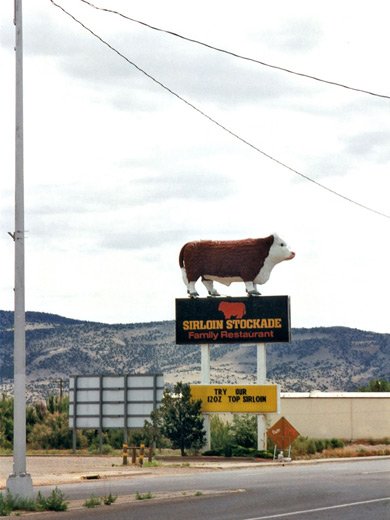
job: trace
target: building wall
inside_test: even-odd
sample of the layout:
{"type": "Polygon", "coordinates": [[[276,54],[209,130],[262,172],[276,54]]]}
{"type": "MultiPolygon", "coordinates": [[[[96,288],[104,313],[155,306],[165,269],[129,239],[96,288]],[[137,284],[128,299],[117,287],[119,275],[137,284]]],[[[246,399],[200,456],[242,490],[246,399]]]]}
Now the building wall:
{"type": "Polygon", "coordinates": [[[301,435],[313,438],[337,438],[349,440],[364,439],[381,439],[386,437],[390,438],[390,393],[367,393],[363,392],[355,393],[332,393],[313,392],[309,393],[281,393],[281,399],[280,414],[269,414],[270,427],[282,416],[288,420],[301,435]]]}

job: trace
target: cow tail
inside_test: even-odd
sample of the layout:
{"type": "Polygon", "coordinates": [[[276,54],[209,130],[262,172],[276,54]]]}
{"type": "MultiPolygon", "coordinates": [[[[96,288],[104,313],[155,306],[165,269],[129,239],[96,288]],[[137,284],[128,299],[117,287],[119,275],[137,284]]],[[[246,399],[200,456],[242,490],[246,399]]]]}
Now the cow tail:
{"type": "Polygon", "coordinates": [[[184,266],[184,250],[186,246],[186,243],[182,248],[179,255],[179,264],[182,269],[184,266]]]}

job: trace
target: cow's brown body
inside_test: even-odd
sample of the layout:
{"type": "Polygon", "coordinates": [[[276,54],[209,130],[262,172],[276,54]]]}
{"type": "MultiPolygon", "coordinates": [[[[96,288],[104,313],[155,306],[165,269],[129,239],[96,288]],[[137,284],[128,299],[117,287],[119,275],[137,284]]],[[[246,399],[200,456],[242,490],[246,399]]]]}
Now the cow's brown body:
{"type": "Polygon", "coordinates": [[[207,240],[190,242],[184,245],[180,252],[179,261],[183,276],[183,280],[190,296],[198,296],[194,283],[201,277],[210,295],[217,297],[218,293],[213,286],[213,281],[217,281],[229,286],[233,282],[238,281],[245,282],[248,294],[261,294],[257,291],[256,284],[261,284],[266,282],[274,265],[284,260],[293,258],[295,254],[291,252],[280,238],[276,234],[263,238],[227,241],[215,241],[207,240]]]}
{"type": "Polygon", "coordinates": [[[220,278],[240,278],[245,281],[249,281],[254,279],[261,269],[272,245],[274,238],[272,235],[263,239],[250,239],[230,241],[196,241],[185,244],[180,253],[180,267],[185,266],[187,277],[190,282],[198,280],[202,276],[207,277],[207,275],[216,276],[220,278]]]}

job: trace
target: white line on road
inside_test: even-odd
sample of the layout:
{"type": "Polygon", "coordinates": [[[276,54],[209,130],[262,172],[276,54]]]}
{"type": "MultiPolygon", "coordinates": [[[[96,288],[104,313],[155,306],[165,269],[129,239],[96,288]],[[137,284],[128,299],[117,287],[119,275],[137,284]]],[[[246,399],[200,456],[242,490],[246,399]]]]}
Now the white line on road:
{"type": "Polygon", "coordinates": [[[325,511],[334,509],[350,507],[379,502],[387,501],[390,500],[390,497],[386,497],[384,498],[376,499],[364,501],[338,505],[319,508],[314,509],[297,511],[278,514],[245,519],[246,520],[264,520],[276,518],[280,518],[302,514],[315,513],[313,512],[325,511]]]}

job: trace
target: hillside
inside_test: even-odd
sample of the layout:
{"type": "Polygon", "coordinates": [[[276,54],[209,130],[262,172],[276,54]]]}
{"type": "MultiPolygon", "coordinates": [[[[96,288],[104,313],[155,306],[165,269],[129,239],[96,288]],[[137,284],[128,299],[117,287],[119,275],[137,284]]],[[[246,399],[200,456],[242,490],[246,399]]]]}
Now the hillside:
{"type": "MultiPolygon", "coordinates": [[[[26,312],[26,321],[27,387],[29,399],[41,399],[51,392],[58,392],[60,378],[64,381],[65,391],[71,374],[89,374],[162,372],[165,376],[165,384],[172,384],[180,380],[192,383],[200,382],[200,346],[176,346],[173,321],[112,325],[68,319],[56,315],[33,312],[26,312]]],[[[315,389],[326,391],[352,391],[374,378],[390,378],[390,334],[382,334],[340,327],[293,329],[291,344],[271,344],[267,346],[267,381],[281,384],[282,391],[307,391],[315,389]]],[[[256,346],[216,345],[211,347],[211,382],[216,384],[223,383],[254,383],[256,379],[256,346]]],[[[13,312],[0,311],[0,390],[12,392],[13,368],[13,312]]]]}

